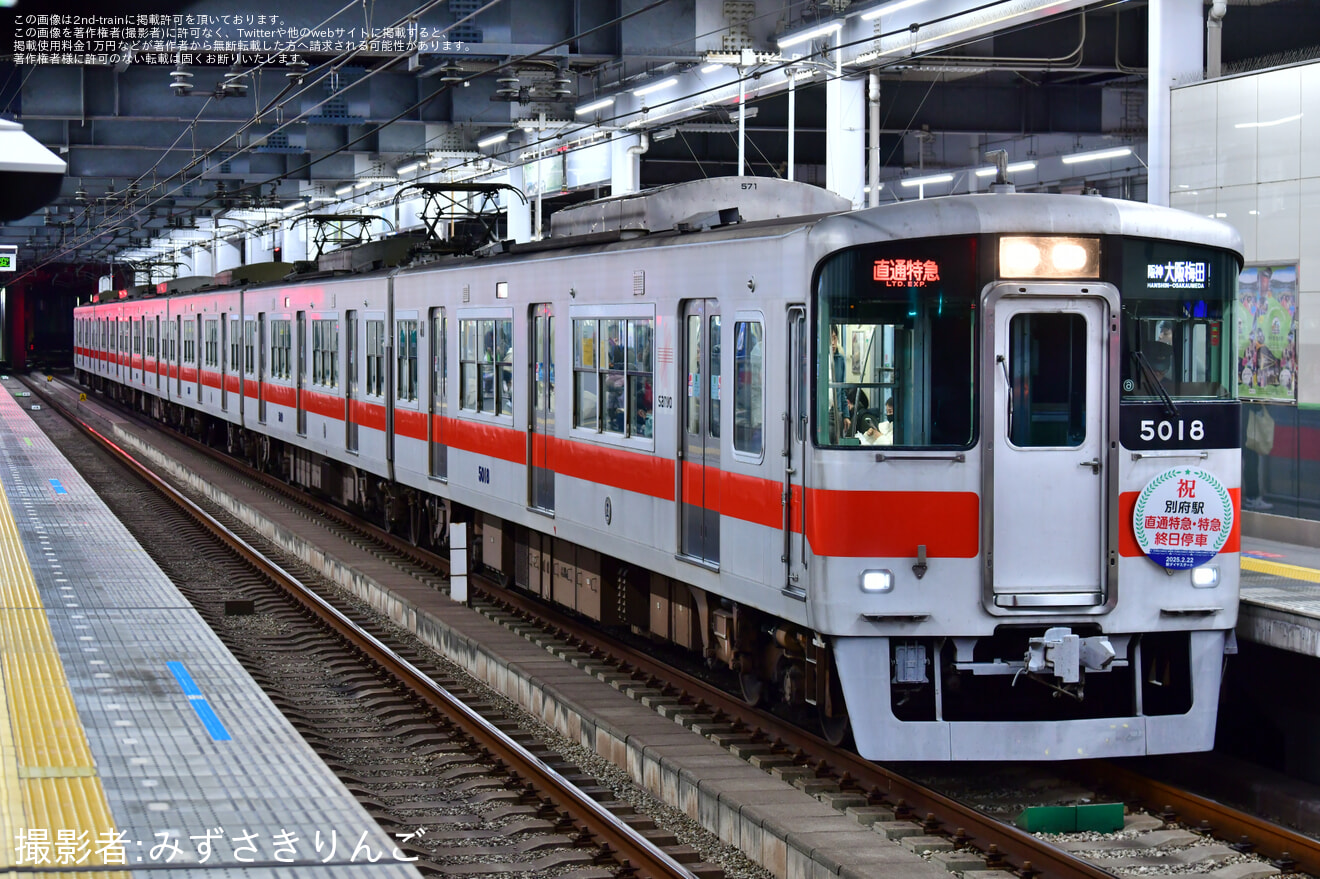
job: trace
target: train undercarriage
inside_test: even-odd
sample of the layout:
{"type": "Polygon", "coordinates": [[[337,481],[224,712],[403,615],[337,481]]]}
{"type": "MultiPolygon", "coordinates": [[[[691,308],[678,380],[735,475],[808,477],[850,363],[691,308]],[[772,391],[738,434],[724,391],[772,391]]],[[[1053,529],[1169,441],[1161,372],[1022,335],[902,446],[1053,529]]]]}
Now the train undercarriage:
{"type": "Polygon", "coordinates": [[[815,721],[828,741],[845,744],[851,731],[827,639],[818,634],[716,596],[701,589],[601,553],[429,494],[148,394],[83,373],[82,382],[189,437],[247,462],[252,467],[354,511],[385,530],[423,548],[445,552],[452,521],[468,524],[473,570],[483,570],[507,587],[525,590],[610,628],[668,644],[694,655],[709,668],[725,668],[747,703],[784,712],[805,722],[815,721]]]}

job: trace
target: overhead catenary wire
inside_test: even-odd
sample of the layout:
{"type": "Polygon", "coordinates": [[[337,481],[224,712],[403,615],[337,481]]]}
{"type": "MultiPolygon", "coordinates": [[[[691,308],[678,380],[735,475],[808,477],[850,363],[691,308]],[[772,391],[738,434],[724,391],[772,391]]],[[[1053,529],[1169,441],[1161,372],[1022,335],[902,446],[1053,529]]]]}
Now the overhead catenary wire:
{"type": "MultiPolygon", "coordinates": [[[[261,187],[273,183],[307,169],[332,156],[350,149],[384,127],[402,119],[456,85],[467,83],[485,73],[494,72],[534,61],[554,49],[593,33],[603,28],[616,26],[628,18],[648,12],[662,5],[667,0],[658,1],[559,42],[500,64],[480,73],[472,74],[456,83],[447,83],[388,120],[375,126],[362,135],[326,154],[312,159],[297,167],[271,176],[264,180],[248,184],[234,191],[231,195],[239,195],[246,192],[259,191],[261,187]]],[[[593,123],[568,123],[563,127],[546,134],[529,144],[518,147],[524,151],[531,149],[555,149],[554,145],[583,132],[593,130],[636,114],[630,111],[605,118],[599,118],[593,123]]],[[[830,53],[905,32],[908,28],[899,28],[888,32],[872,35],[837,46],[830,46],[812,51],[807,55],[778,63],[770,62],[757,66],[755,73],[747,72],[740,73],[744,77],[760,77],[816,57],[827,57],[830,53]]],[[[323,81],[325,76],[339,69],[361,50],[354,50],[316,67],[319,74],[308,73],[308,77],[312,81],[305,84],[298,94],[303,94],[310,88],[323,81]]],[[[654,113],[671,106],[728,88],[728,82],[668,100],[647,109],[654,113]]],[[[926,25],[932,24],[958,16],[990,9],[1004,4],[1010,0],[992,0],[973,9],[931,19],[926,25]]],[[[944,46],[904,56],[901,60],[909,64],[915,58],[927,57],[973,41],[973,36],[952,46],[944,46]]],[[[87,242],[103,233],[88,234],[88,236],[65,247],[57,253],[50,256],[42,265],[52,262],[60,256],[86,246],[87,242]]],[[[274,130],[278,131],[301,120],[327,101],[328,97],[283,123],[274,130]]],[[[466,168],[471,169],[471,176],[479,176],[481,171],[473,166],[473,160],[443,169],[443,173],[451,174],[460,173],[466,168]]],[[[139,216],[145,208],[155,206],[160,200],[176,193],[182,188],[182,184],[128,215],[130,219],[139,216]]],[[[372,76],[391,68],[406,56],[400,56],[369,72],[359,83],[372,76]]],[[[489,157],[497,161],[503,161],[515,152],[512,147],[489,157]]],[[[493,1],[459,22],[452,24],[446,31],[465,20],[482,12],[500,0],[493,1]]],[[[434,177],[442,169],[437,169],[418,175],[418,180],[434,177]]],[[[200,158],[208,157],[221,149],[222,143],[204,152],[200,158]]],[[[246,130],[261,117],[256,116],[241,127],[236,134],[246,130]]],[[[587,144],[581,143],[574,147],[557,147],[560,152],[584,148],[587,144]]],[[[238,155],[251,149],[253,145],[244,145],[232,155],[238,155]]],[[[407,21],[419,14],[416,10],[399,21],[407,21]]],[[[922,100],[922,106],[933,88],[932,82],[922,100]]],[[[1013,29],[1021,29],[1035,25],[1034,23],[1024,23],[1013,29]]],[[[894,155],[892,150],[883,163],[887,166],[894,155]]],[[[106,219],[116,221],[122,218],[122,213],[106,219]]],[[[828,72],[823,79],[827,82],[835,76],[828,72]]],[[[273,218],[270,223],[275,223],[286,218],[273,218]]],[[[202,206],[215,198],[203,200],[202,206]]],[[[429,141],[424,144],[424,149],[430,146],[429,141]]],[[[426,9],[433,7],[433,3],[427,5],[426,9]]],[[[753,145],[760,153],[760,147],[753,145]]],[[[767,161],[773,171],[774,166],[767,161]]],[[[189,167],[195,167],[196,161],[189,167]]]]}

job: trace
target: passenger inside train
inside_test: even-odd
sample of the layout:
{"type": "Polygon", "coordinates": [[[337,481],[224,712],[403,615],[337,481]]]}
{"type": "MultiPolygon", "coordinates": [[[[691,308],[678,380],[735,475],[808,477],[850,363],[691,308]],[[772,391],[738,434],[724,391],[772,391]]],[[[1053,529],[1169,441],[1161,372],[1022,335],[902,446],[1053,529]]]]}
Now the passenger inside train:
{"type": "Polygon", "coordinates": [[[886,399],[884,417],[876,409],[866,409],[861,411],[857,419],[857,437],[862,445],[892,445],[894,433],[894,405],[892,399],[886,399]]]}

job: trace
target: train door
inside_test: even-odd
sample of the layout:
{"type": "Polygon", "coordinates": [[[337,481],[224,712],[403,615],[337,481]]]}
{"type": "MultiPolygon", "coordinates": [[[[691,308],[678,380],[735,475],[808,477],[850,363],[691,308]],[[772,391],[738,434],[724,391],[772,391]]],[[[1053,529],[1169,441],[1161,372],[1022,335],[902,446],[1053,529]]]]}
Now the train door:
{"type": "Polygon", "coordinates": [[[304,391],[306,380],[307,345],[306,322],[306,312],[298,311],[296,319],[296,341],[295,356],[297,361],[296,372],[296,430],[299,435],[305,436],[307,432],[307,414],[305,406],[304,391]]]}
{"type": "Polygon", "coordinates": [[[430,476],[441,479],[447,479],[447,448],[445,432],[445,421],[447,417],[447,328],[445,308],[432,308],[430,314],[430,369],[428,379],[428,394],[429,466],[430,476]]]}
{"type": "Polygon", "coordinates": [[[690,300],[684,303],[683,356],[686,379],[682,417],[683,433],[680,449],[680,555],[713,566],[719,563],[721,381],[720,370],[720,318],[717,300],[690,300]]]}
{"type": "Polygon", "coordinates": [[[1117,346],[1117,328],[1111,303],[1089,292],[1003,285],[987,297],[988,321],[993,328],[992,363],[985,371],[989,409],[985,433],[991,452],[986,474],[994,515],[988,522],[986,565],[994,604],[1001,607],[1070,607],[1103,605],[1107,599],[1108,535],[1105,483],[1111,469],[1109,458],[1108,366],[1111,344],[1117,346]]]}
{"type": "Polygon", "coordinates": [[[358,344],[357,339],[358,319],[356,310],[348,310],[346,314],[345,351],[346,377],[345,386],[345,449],[356,453],[359,448],[359,432],[354,407],[359,394],[358,379],[358,344]]]}
{"type": "Polygon", "coordinates": [[[532,392],[530,399],[528,460],[532,463],[529,469],[529,498],[531,507],[552,514],[555,509],[555,473],[552,462],[550,441],[554,431],[554,371],[553,348],[553,313],[551,304],[532,305],[530,315],[532,392]]]}
{"type": "Polygon", "coordinates": [[[183,395],[182,383],[183,379],[182,360],[182,337],[183,319],[181,315],[175,318],[174,330],[175,334],[174,341],[171,347],[171,369],[175,374],[175,398],[181,400],[183,395]]]}
{"type": "Polygon", "coordinates": [[[805,490],[807,435],[808,427],[806,397],[808,385],[808,362],[805,306],[795,305],[787,310],[787,362],[784,370],[785,382],[784,397],[787,408],[783,415],[783,488],[782,492],[783,552],[785,567],[784,592],[799,597],[805,597],[809,580],[806,575],[807,566],[805,507],[807,494],[805,490]]]}
{"type": "Polygon", "coordinates": [[[160,333],[160,316],[157,315],[152,318],[150,333],[153,340],[152,350],[153,356],[154,386],[158,393],[161,385],[160,378],[162,355],[160,333]]]}
{"type": "Polygon", "coordinates": [[[132,352],[130,360],[130,373],[132,383],[136,385],[145,381],[142,372],[144,367],[143,360],[143,345],[142,340],[145,318],[135,317],[131,319],[131,336],[132,352]]]}
{"type": "Polygon", "coordinates": [[[266,313],[258,314],[257,365],[256,377],[258,408],[258,422],[264,424],[267,417],[265,386],[264,380],[266,375],[268,352],[267,347],[268,343],[266,313]]]}
{"type": "Polygon", "coordinates": [[[203,403],[203,390],[204,386],[203,375],[203,367],[204,363],[203,352],[204,335],[203,337],[204,319],[203,315],[198,315],[193,322],[194,328],[194,344],[192,350],[193,363],[195,368],[195,379],[194,398],[199,408],[203,403]]]}
{"type": "Polygon", "coordinates": [[[218,355],[219,359],[220,379],[220,402],[222,411],[228,411],[228,387],[227,378],[230,367],[229,342],[231,335],[229,331],[229,320],[222,314],[219,320],[219,330],[220,334],[218,355]]]}

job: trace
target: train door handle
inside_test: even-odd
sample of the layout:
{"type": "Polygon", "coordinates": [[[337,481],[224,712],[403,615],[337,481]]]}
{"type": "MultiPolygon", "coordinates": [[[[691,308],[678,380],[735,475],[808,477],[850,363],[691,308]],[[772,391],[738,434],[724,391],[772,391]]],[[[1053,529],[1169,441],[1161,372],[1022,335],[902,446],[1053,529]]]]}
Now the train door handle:
{"type": "Polygon", "coordinates": [[[1079,466],[1086,467],[1090,467],[1093,473],[1097,475],[1101,472],[1101,463],[1098,457],[1088,461],[1080,462],[1079,466]]]}

